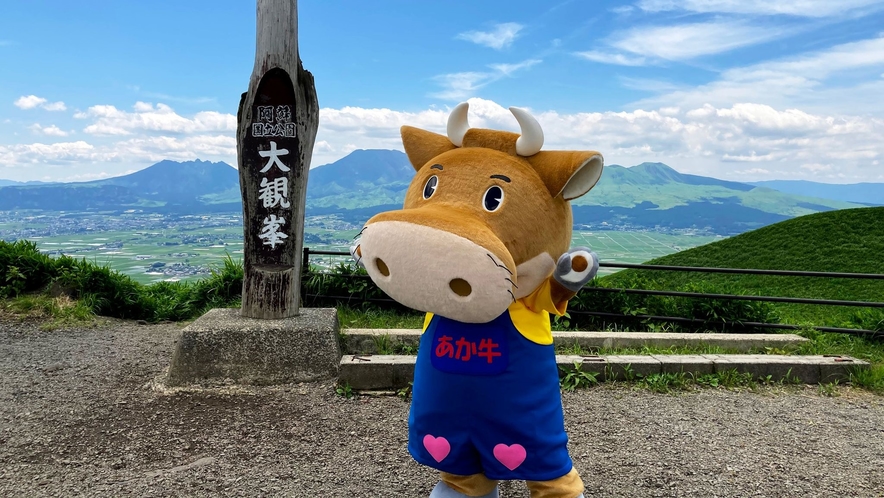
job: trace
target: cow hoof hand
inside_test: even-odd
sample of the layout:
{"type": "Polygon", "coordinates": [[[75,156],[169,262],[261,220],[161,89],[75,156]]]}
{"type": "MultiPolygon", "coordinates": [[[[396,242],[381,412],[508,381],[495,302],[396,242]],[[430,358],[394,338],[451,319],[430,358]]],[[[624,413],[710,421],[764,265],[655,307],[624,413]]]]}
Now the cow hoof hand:
{"type": "Polygon", "coordinates": [[[359,245],[358,243],[350,247],[350,253],[356,263],[359,267],[365,268],[361,251],[360,243],[359,245]]]}
{"type": "Polygon", "coordinates": [[[561,256],[558,260],[556,268],[553,274],[556,281],[569,290],[577,292],[596,275],[599,267],[599,260],[597,255],[587,247],[578,247],[570,250],[561,256]]]}

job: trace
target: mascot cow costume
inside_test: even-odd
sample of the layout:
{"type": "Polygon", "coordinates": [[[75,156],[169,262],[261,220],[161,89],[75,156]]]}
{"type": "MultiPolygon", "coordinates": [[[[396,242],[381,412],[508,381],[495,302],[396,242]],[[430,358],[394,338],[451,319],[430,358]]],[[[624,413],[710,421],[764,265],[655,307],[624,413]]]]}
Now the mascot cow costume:
{"type": "Polygon", "coordinates": [[[549,313],[564,314],[568,300],[598,272],[598,257],[587,248],[571,248],[572,216],[569,201],[587,193],[599,181],[604,158],[595,151],[541,151],[544,135],[537,121],[522,109],[509,108],[521,126],[522,134],[468,127],[468,103],[461,103],[450,114],[446,136],[406,126],[401,129],[404,148],[416,174],[406,194],[403,209],[381,213],[368,220],[351,253],[379,287],[399,303],[427,313],[417,358],[409,423],[409,452],[419,463],[441,470],[441,479],[429,497],[498,497],[497,480],[525,479],[533,498],[582,498],[584,486],[569,457],[549,313]]]}

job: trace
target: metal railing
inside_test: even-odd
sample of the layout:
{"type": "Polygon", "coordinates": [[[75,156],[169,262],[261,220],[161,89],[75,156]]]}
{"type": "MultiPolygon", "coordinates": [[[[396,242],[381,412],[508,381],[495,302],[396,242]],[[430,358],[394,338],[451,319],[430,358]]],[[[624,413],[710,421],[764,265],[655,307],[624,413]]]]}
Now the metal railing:
{"type": "MultiPolygon", "coordinates": [[[[884,302],[748,295],[691,292],[663,290],[594,287],[584,287],[580,292],[599,292],[708,299],[786,303],[796,304],[876,308],[884,308],[884,302]]],[[[884,280],[884,274],[779,270],[722,268],[708,267],[696,267],[600,262],[601,268],[733,274],[740,275],[763,275],[820,278],[834,278],[884,280]]],[[[624,320],[641,320],[702,325],[711,323],[705,319],[639,314],[626,314],[573,310],[569,310],[569,314],[624,320]]],[[[799,325],[750,321],[716,321],[715,325],[721,327],[756,328],[762,329],[793,330],[802,329],[799,325]]],[[[884,332],[875,330],[820,326],[814,326],[818,331],[833,332],[877,338],[884,338],[884,332]]],[[[305,247],[303,256],[304,276],[317,274],[309,271],[309,259],[311,255],[350,256],[348,251],[315,251],[305,247]]],[[[309,294],[304,297],[320,298],[335,300],[353,300],[353,296],[330,296],[309,294]]],[[[385,303],[395,303],[393,299],[376,298],[372,299],[357,299],[361,301],[385,303]]],[[[368,275],[350,275],[349,278],[369,278],[368,275]]]]}

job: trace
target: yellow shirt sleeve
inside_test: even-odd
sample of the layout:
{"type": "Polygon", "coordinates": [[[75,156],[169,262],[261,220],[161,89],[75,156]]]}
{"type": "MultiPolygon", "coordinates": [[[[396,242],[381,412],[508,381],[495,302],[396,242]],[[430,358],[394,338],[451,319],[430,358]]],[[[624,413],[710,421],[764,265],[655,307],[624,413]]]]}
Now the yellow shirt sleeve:
{"type": "Polygon", "coordinates": [[[531,294],[521,299],[530,310],[537,312],[545,311],[560,316],[565,314],[567,307],[567,302],[560,303],[560,307],[552,302],[551,289],[551,284],[549,278],[531,294]]]}
{"type": "Polygon", "coordinates": [[[544,345],[549,345],[553,343],[550,319],[550,313],[561,316],[566,312],[567,302],[563,302],[559,307],[551,299],[551,282],[547,280],[529,295],[512,304],[509,308],[510,316],[515,327],[525,338],[537,344],[544,345]]]}

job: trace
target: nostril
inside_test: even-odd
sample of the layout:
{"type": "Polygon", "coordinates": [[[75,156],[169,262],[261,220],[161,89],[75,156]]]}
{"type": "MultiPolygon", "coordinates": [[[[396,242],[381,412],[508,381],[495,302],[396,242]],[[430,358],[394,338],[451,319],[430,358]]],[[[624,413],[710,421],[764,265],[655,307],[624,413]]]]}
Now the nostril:
{"type": "Polygon", "coordinates": [[[457,278],[453,279],[449,282],[449,286],[454,293],[462,297],[465,297],[470,295],[472,291],[470,284],[464,279],[457,278]]]}
{"type": "Polygon", "coordinates": [[[390,275],[390,273],[389,269],[384,261],[380,258],[376,258],[375,261],[375,265],[380,273],[385,277],[390,275]]]}

